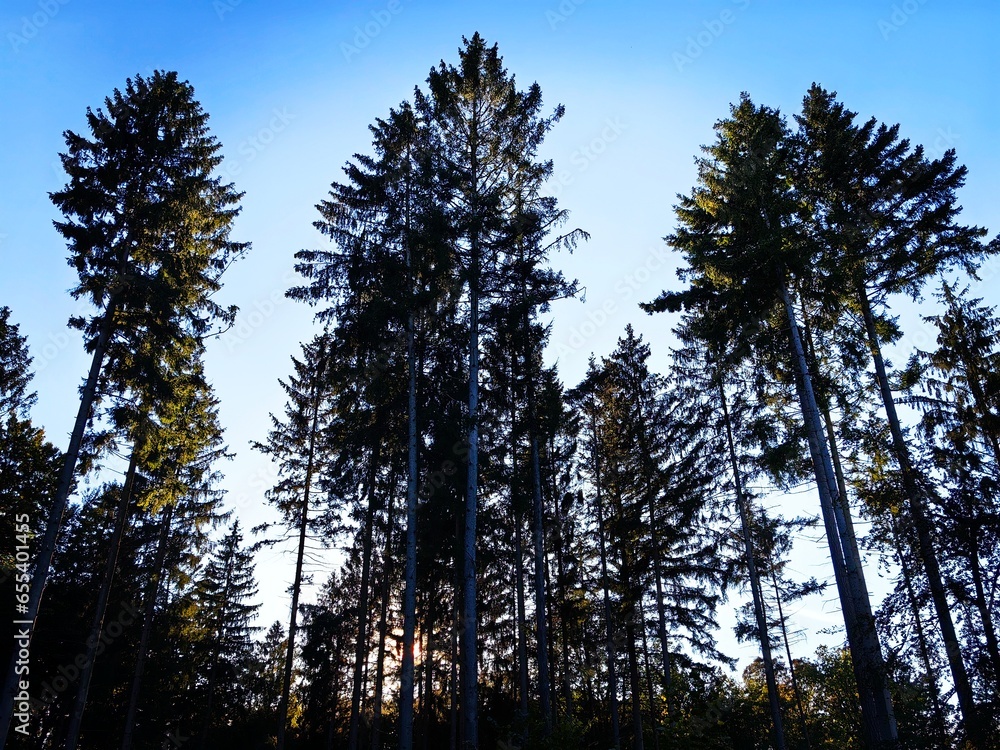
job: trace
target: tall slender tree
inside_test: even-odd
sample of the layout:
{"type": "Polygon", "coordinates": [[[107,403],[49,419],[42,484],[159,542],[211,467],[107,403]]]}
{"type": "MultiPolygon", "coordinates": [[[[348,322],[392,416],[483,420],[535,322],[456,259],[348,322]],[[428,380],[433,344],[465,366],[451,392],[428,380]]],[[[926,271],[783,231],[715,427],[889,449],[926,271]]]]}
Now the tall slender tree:
{"type": "Polygon", "coordinates": [[[793,278],[807,277],[813,264],[801,226],[802,209],[792,185],[792,154],[787,127],[778,112],[766,107],[756,107],[746,95],[731,110],[731,117],[716,124],[718,138],[699,162],[699,183],[691,195],[683,196],[676,210],[681,225],[668,241],[685,255],[688,266],[679,273],[692,284],[686,292],[662,295],[650,309],[708,306],[725,313],[719,335],[727,339],[754,342],[760,351],[766,348],[760,338],[761,331],[783,330],[788,342],[787,357],[794,379],[811,455],[861,697],[865,745],[871,748],[896,747],[897,735],[882,655],[858,554],[851,543],[847,526],[846,505],[839,502],[839,493],[791,291],[793,278]]]}
{"type": "MultiPolygon", "coordinates": [[[[479,500],[480,356],[480,320],[482,308],[499,286],[498,272],[503,268],[502,259],[514,251],[513,238],[518,230],[512,216],[518,196],[536,195],[552,169],[551,162],[537,161],[537,150],[546,133],[563,113],[559,106],[551,117],[541,117],[541,90],[535,83],[526,91],[518,91],[513,77],[505,70],[496,45],[489,47],[478,33],[464,42],[458,67],[441,63],[428,77],[429,96],[418,95],[415,109],[427,118],[439,140],[446,183],[451,186],[447,218],[468,293],[468,418],[466,503],[463,523],[461,660],[462,750],[478,747],[478,691],[476,555],[476,525],[479,500]]],[[[546,205],[551,208],[555,200],[548,199],[546,205]]]]}
{"type": "MultiPolygon", "coordinates": [[[[65,134],[67,152],[60,157],[70,180],[65,188],[50,195],[66,219],[55,224],[70,246],[70,262],[81,278],[72,293],[77,298],[87,298],[99,311],[88,320],[73,317],[71,324],[83,332],[92,360],[60,478],[39,550],[25,619],[35,621],[65,507],[72,488],[80,448],[104,367],[116,367],[141,336],[148,343],[204,336],[217,321],[231,321],[235,311],[220,308],[210,297],[221,286],[221,273],[249,247],[228,238],[241,194],[211,174],[222,161],[217,140],[207,132],[207,115],[194,98],[193,88],[174,73],[155,72],[149,77],[137,76],[104,102],[106,111],[86,112],[91,138],[67,130],[65,134]]],[[[6,738],[13,704],[16,666],[12,660],[0,699],[0,730],[6,738]]]]}
{"type": "Polygon", "coordinates": [[[329,446],[326,434],[331,420],[329,335],[324,332],[302,347],[301,359],[292,358],[294,374],[280,384],[288,397],[283,420],[271,415],[272,428],[266,443],[254,443],[254,447],[278,463],[279,482],[268,492],[268,500],[277,507],[285,524],[294,531],[297,542],[291,597],[287,643],[280,700],[278,710],[277,745],[279,750],[285,746],[288,707],[298,625],[299,600],[303,584],[305,552],[309,532],[326,529],[321,504],[316,501],[323,496],[318,490],[320,474],[327,462],[329,446]],[[310,515],[318,504],[320,508],[320,514],[310,515]]]}
{"type": "Polygon", "coordinates": [[[197,585],[198,619],[201,630],[199,648],[205,676],[203,709],[199,742],[202,748],[214,747],[224,743],[213,739],[214,727],[231,727],[239,721],[244,707],[241,698],[246,690],[251,665],[253,621],[260,606],[255,600],[257,589],[254,575],[253,552],[243,547],[239,522],[235,520],[210,558],[197,585]]]}
{"type": "Polygon", "coordinates": [[[955,150],[950,150],[940,159],[927,161],[920,146],[911,150],[909,142],[898,138],[899,125],[875,127],[874,118],[859,126],[854,124],[855,115],[834,99],[835,95],[814,85],[806,96],[799,122],[802,145],[797,177],[798,188],[813,208],[809,223],[810,233],[822,252],[818,258],[832,287],[843,290],[839,295],[843,307],[861,314],[862,336],[869,349],[876,382],[889,425],[894,457],[899,465],[910,512],[969,740],[974,747],[986,747],[984,721],[979,717],[948,602],[928,509],[928,494],[917,471],[899,419],[882,347],[886,341],[886,325],[880,325],[880,310],[887,310],[887,296],[898,292],[917,296],[925,279],[954,265],[972,272],[988,249],[979,240],[986,232],[981,228],[958,225],[956,190],[964,184],[966,169],[956,165],[955,150]]]}

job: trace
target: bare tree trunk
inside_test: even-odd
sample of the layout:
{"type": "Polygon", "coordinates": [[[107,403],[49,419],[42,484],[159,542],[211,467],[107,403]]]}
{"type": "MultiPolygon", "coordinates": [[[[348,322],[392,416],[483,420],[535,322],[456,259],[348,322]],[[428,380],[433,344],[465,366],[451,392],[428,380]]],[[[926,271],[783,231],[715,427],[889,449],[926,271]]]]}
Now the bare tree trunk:
{"type": "Polygon", "coordinates": [[[643,750],[644,746],[640,678],[636,645],[635,620],[636,615],[635,606],[632,605],[626,621],[625,631],[626,639],[626,648],[629,665],[633,737],[633,750],[643,750]]]}
{"type": "Polygon", "coordinates": [[[877,634],[862,571],[856,567],[847,541],[843,510],[838,505],[839,490],[833,471],[827,442],[823,431],[816,399],[794,308],[786,285],[782,282],[779,293],[787,315],[789,338],[797,377],[796,381],[825,524],[843,609],[862,709],[862,722],[864,746],[872,750],[890,750],[899,746],[896,726],[877,634]]]}
{"type": "Polygon", "coordinates": [[[978,552],[978,543],[969,552],[971,574],[976,594],[975,604],[983,626],[987,649],[995,675],[1000,675],[1000,650],[996,633],[989,608],[984,585],[980,558],[978,552]]]}
{"type": "Polygon", "coordinates": [[[594,473],[598,522],[599,548],[601,572],[601,584],[603,591],[603,605],[605,621],[608,681],[608,694],[613,743],[614,750],[620,750],[621,745],[619,719],[618,686],[616,665],[617,659],[615,640],[611,609],[607,563],[606,534],[602,495],[600,449],[596,421],[596,413],[591,413],[591,426],[593,437],[593,449],[592,458],[594,466],[594,473]]]}
{"type": "Polygon", "coordinates": [[[934,544],[932,531],[925,505],[925,494],[919,485],[902,432],[885,366],[874,318],[866,288],[860,284],[857,292],[861,306],[877,381],[892,436],[892,449],[899,465],[915,531],[917,535],[919,553],[923,563],[943,640],[969,742],[977,750],[984,750],[988,747],[983,723],[979,716],[952,619],[934,544]]]}
{"type": "MultiPolygon", "coordinates": [[[[50,506],[45,532],[38,550],[26,611],[16,625],[30,625],[29,638],[33,636],[39,609],[63,517],[74,478],[81,445],[96,395],[98,381],[103,365],[108,343],[113,327],[113,319],[118,306],[117,299],[113,295],[105,312],[105,323],[98,337],[87,379],[81,391],[81,400],[68,447],[64,457],[58,486],[50,506]]],[[[10,660],[0,699],[0,750],[5,746],[13,713],[15,697],[19,680],[17,673],[18,649],[12,649],[10,660]]]]}
{"type": "Polygon", "coordinates": [[[227,564],[225,581],[223,589],[223,609],[215,629],[215,645],[209,670],[207,690],[207,703],[204,724],[200,744],[201,750],[207,750],[212,724],[214,699],[216,686],[216,678],[222,638],[226,627],[226,618],[231,588],[232,575],[234,562],[231,558],[227,564]]]}
{"type": "Polygon", "coordinates": [[[157,595],[165,561],[174,507],[173,503],[166,506],[161,524],[154,564],[145,591],[143,623],[130,693],[121,750],[132,750],[133,738],[139,699],[146,660],[148,652],[157,595]]]}
{"type": "MultiPolygon", "coordinates": [[[[550,732],[552,727],[552,717],[551,713],[549,661],[546,613],[546,558],[544,546],[544,525],[541,492],[541,483],[538,447],[533,425],[529,425],[531,450],[533,494],[534,580],[535,614],[538,675],[538,688],[541,712],[544,720],[546,733],[550,732]]],[[[533,382],[528,383],[529,392],[533,390],[533,382]]],[[[533,396],[529,396],[529,400],[533,402],[533,396]]]]}
{"type": "MultiPolygon", "coordinates": [[[[879,713],[884,702],[892,712],[885,669],[880,648],[877,643],[877,632],[868,594],[859,547],[854,529],[843,470],[837,447],[836,433],[827,396],[813,392],[817,412],[822,416],[825,440],[820,449],[830,455],[825,464],[829,482],[834,482],[832,493],[833,510],[844,555],[844,563],[848,581],[854,601],[855,613],[863,639],[868,639],[873,635],[876,641],[874,645],[868,640],[863,640],[869,664],[877,663],[883,687],[880,691],[876,686],[872,692],[875,713],[879,713]]],[[[809,355],[818,368],[820,360],[817,354],[807,313],[803,304],[803,327],[809,355]]]]}
{"type": "Polygon", "coordinates": [[[303,575],[304,552],[308,526],[308,514],[312,480],[315,469],[314,465],[321,396],[318,383],[313,385],[313,409],[309,437],[306,468],[299,522],[299,534],[293,583],[288,635],[281,694],[278,711],[278,727],[276,741],[277,750],[284,750],[293,664],[295,639],[297,631],[297,612],[303,575]]]}
{"type": "Polygon", "coordinates": [[[458,594],[457,587],[454,587],[453,626],[451,630],[450,678],[449,683],[449,735],[450,739],[449,746],[450,750],[457,750],[459,739],[459,719],[457,707],[458,701],[458,671],[459,649],[458,637],[460,617],[460,604],[458,600],[458,594]]]}
{"type": "Polygon", "coordinates": [[[86,660],[80,674],[80,680],[66,738],[65,750],[76,750],[99,644],[103,635],[103,626],[122,541],[128,521],[137,467],[137,453],[134,445],[131,455],[116,514],[116,521],[111,541],[106,565],[87,641],[86,660]]]}
{"type": "Polygon", "coordinates": [[[378,645],[376,665],[375,692],[373,707],[373,716],[371,732],[371,744],[372,750],[379,750],[381,746],[380,728],[382,711],[385,655],[386,655],[387,617],[390,595],[390,581],[392,570],[392,542],[395,518],[393,498],[390,496],[387,501],[386,535],[382,566],[381,599],[378,629],[378,645]]]}
{"type": "Polygon", "coordinates": [[[368,624],[373,525],[376,499],[376,480],[375,476],[378,459],[378,450],[373,450],[369,458],[367,486],[367,507],[363,523],[362,536],[362,566],[358,610],[357,637],[355,648],[355,659],[348,746],[350,750],[357,750],[359,739],[362,690],[369,645],[369,631],[368,624]]]}
{"type": "Polygon", "coordinates": [[[943,710],[936,675],[930,659],[930,650],[921,615],[918,601],[913,586],[913,575],[906,558],[903,541],[900,537],[895,517],[891,516],[889,520],[897,561],[900,567],[911,611],[927,682],[931,692],[932,704],[940,741],[944,747],[947,743],[946,732],[947,724],[943,710]]]}
{"type": "Polygon", "coordinates": [[[642,605],[640,604],[641,626],[644,667],[646,676],[648,696],[649,712],[651,731],[653,740],[654,750],[659,750],[659,741],[660,729],[656,714],[655,705],[655,697],[650,662],[647,634],[645,624],[645,617],[642,605]]]}
{"type": "Polygon", "coordinates": [[[776,606],[778,611],[778,619],[787,658],[790,677],[799,713],[803,736],[807,750],[811,747],[806,713],[799,684],[797,679],[791,652],[785,617],[781,601],[781,596],[775,571],[772,565],[771,570],[771,579],[775,595],[776,606]]]}
{"type": "Polygon", "coordinates": [[[735,492],[741,525],[745,557],[752,596],[755,616],[760,641],[772,721],[772,734],[776,750],[785,750],[786,745],[781,715],[779,697],[770,643],[767,620],[756,562],[750,523],[751,513],[748,500],[744,492],[739,462],[736,452],[731,419],[723,384],[720,379],[718,389],[724,419],[728,450],[733,475],[735,492]]]}
{"type": "MultiPolygon", "coordinates": [[[[404,593],[403,602],[403,651],[400,694],[400,723],[399,750],[412,750],[413,738],[413,697],[414,657],[413,652],[416,616],[416,542],[418,467],[416,384],[415,314],[412,309],[408,312],[407,325],[408,421],[408,440],[405,549],[404,593]]],[[[406,208],[406,262],[410,277],[410,292],[414,291],[413,269],[414,261],[410,244],[410,206],[408,189],[406,208]]]]}
{"type": "Polygon", "coordinates": [[[435,600],[433,591],[427,596],[427,611],[425,619],[426,647],[423,657],[426,666],[424,671],[425,681],[425,692],[429,697],[422,710],[423,722],[423,728],[422,747],[426,750],[428,746],[430,731],[434,714],[434,704],[433,679],[434,663],[433,659],[434,647],[434,628],[436,612],[435,600]]]}
{"type": "Polygon", "coordinates": [[[565,716],[572,716],[572,693],[570,681],[570,667],[569,656],[570,650],[566,608],[565,569],[563,542],[563,522],[560,499],[557,493],[554,441],[550,435],[548,455],[549,461],[550,491],[555,520],[556,539],[555,543],[557,576],[556,587],[559,598],[559,606],[561,654],[561,679],[565,716]]]}
{"type": "MultiPolygon", "coordinates": [[[[478,671],[477,626],[476,537],[478,494],[479,385],[479,255],[478,238],[473,238],[470,283],[470,332],[468,357],[469,365],[469,395],[468,470],[463,542],[463,607],[461,631],[461,673],[462,750],[478,750],[478,671]]],[[[478,171],[473,164],[473,176],[478,171]]]]}

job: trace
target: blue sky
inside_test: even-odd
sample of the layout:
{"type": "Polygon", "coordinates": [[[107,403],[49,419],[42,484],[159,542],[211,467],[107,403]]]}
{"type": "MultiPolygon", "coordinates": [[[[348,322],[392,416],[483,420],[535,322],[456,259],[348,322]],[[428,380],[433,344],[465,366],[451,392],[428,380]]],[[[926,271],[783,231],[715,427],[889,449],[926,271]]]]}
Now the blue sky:
{"type": "MultiPolygon", "coordinates": [[[[10,306],[34,355],[39,402],[33,417],[63,447],[75,413],[76,390],[88,366],[79,338],[64,323],[78,308],[66,292],[74,283],[47,194],[64,184],[58,161],[63,129],[82,130],[87,106],[94,108],[129,76],[170,68],[192,83],[227,157],[223,169],[246,195],[233,237],[254,242],[251,253],[227,273],[222,301],[242,307],[238,326],[209,350],[208,369],[222,403],[222,419],[237,459],[223,467],[230,500],[247,527],[271,517],[260,504],[274,472],[247,444],[266,435],[269,413],[283,407],[277,378],[287,376],[290,356],[310,334],[312,310],[282,298],[295,279],[291,258],[297,249],[320,246],[315,207],[352,154],[369,150],[368,125],[424,83],[428,69],[442,59],[454,63],[462,37],[478,31],[499,48],[523,87],[537,80],[550,107],[562,102],[567,111],[544,145],[544,155],[555,159],[554,191],[571,214],[571,224],[591,232],[592,241],[553,262],[586,288],[586,303],[574,300],[556,305],[550,359],[558,357],[564,381],[573,386],[583,373],[588,353],[608,354],[629,321],[652,343],[655,365],[665,367],[671,320],[640,314],[636,304],[675,284],[675,261],[660,239],[672,230],[675,194],[689,191],[695,180],[693,158],[742,91],[792,116],[812,81],[836,91],[851,110],[902,126],[902,134],[937,156],[951,146],[971,172],[961,195],[965,221],[1000,230],[996,31],[1000,9],[994,2],[928,0],[839,2],[740,0],[672,2],[431,2],[427,0],[268,3],[261,0],[173,0],[169,2],[107,2],[79,0],[5,0],[0,15],[0,302],[10,306]]],[[[264,622],[287,618],[286,587],[293,561],[278,549],[259,559],[264,622]]],[[[831,605],[816,601],[800,615],[809,631],[837,623],[840,615],[831,605]]],[[[930,342],[911,305],[903,305],[908,344],[930,342]]],[[[826,576],[821,546],[799,566],[806,575],[826,576]]],[[[996,305],[1000,297],[986,282],[975,290],[996,305]]],[[[816,504],[809,493],[798,499],[810,513],[816,504]]]]}

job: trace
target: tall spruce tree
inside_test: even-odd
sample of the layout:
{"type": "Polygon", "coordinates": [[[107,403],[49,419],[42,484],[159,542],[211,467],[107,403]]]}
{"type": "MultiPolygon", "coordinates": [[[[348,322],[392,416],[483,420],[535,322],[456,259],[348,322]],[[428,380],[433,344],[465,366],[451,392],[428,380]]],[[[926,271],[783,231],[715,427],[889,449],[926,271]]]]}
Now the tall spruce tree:
{"type": "Polygon", "coordinates": [[[200,631],[199,648],[203,679],[203,693],[200,741],[201,748],[214,748],[228,744],[225,737],[216,736],[215,730],[218,726],[221,733],[239,724],[243,713],[251,666],[253,622],[260,604],[254,601],[257,593],[252,551],[244,548],[239,522],[235,521],[222,539],[207,563],[196,586],[197,618],[200,631]]]}
{"type": "Polygon", "coordinates": [[[478,747],[478,679],[476,591],[476,523],[479,500],[480,346],[480,316],[498,287],[502,259],[515,251],[513,240],[519,228],[513,220],[518,197],[537,196],[544,180],[552,171],[551,162],[537,161],[537,150],[546,133],[563,112],[559,106],[551,117],[541,117],[541,90],[535,83],[526,91],[518,91],[513,77],[505,70],[496,45],[489,47],[478,33],[464,42],[458,67],[443,62],[428,75],[428,97],[418,96],[415,109],[428,119],[440,144],[445,180],[450,188],[448,222],[468,296],[468,395],[467,486],[462,550],[461,707],[463,750],[478,747]]]}
{"type": "MultiPolygon", "coordinates": [[[[104,367],[117,367],[129,351],[141,348],[137,337],[161,342],[206,335],[217,320],[231,320],[236,311],[221,309],[210,297],[221,285],[221,274],[249,245],[228,239],[240,194],[211,173],[221,163],[220,144],[207,131],[207,115],[194,98],[193,88],[174,73],[155,72],[149,77],[137,76],[104,102],[106,111],[86,111],[90,137],[68,131],[64,134],[68,151],[60,157],[70,179],[66,187],[50,196],[66,218],[55,226],[68,242],[71,263],[81,278],[72,296],[89,300],[99,311],[88,319],[72,318],[71,324],[83,332],[92,360],[57,489],[40,546],[25,619],[35,621],[61,521],[73,483],[80,448],[104,367]]],[[[12,660],[0,699],[0,730],[6,738],[13,706],[15,666],[12,660]]]]}
{"type": "Polygon", "coordinates": [[[731,341],[744,340],[762,352],[770,347],[761,332],[783,331],[789,346],[783,355],[794,377],[823,512],[861,699],[866,748],[895,748],[897,735],[882,656],[860,560],[850,534],[846,503],[842,503],[792,294],[794,280],[808,278],[814,262],[801,225],[802,206],[794,189],[792,153],[787,126],[777,111],[755,105],[745,94],[731,109],[731,117],[716,124],[717,142],[705,148],[707,156],[698,160],[699,184],[690,195],[682,196],[676,209],[680,227],[667,240],[684,254],[688,267],[680,271],[681,278],[692,282],[686,292],[662,295],[650,309],[708,306],[723,313],[717,335],[731,341]]]}
{"type": "Polygon", "coordinates": [[[122,750],[132,750],[143,684],[156,618],[162,615],[161,591],[173,567],[167,563],[172,548],[180,546],[183,551],[198,554],[205,532],[200,529],[220,523],[227,514],[219,511],[223,492],[215,486],[222,479],[216,464],[219,459],[231,457],[224,443],[218,416],[219,403],[201,374],[198,360],[177,391],[178,398],[159,409],[159,423],[154,440],[149,442],[145,462],[146,487],[138,502],[141,513],[156,529],[152,551],[147,555],[146,576],[142,601],[142,628],[135,658],[121,746],[122,750]]]}
{"type": "Polygon", "coordinates": [[[819,248],[818,260],[827,281],[842,308],[861,314],[861,336],[868,346],[877,386],[890,428],[893,455],[898,462],[919,549],[969,739],[974,747],[987,747],[983,720],[978,714],[952,618],[928,509],[930,498],[914,464],[897,412],[883,346],[892,341],[892,331],[883,323],[889,295],[903,293],[917,298],[926,279],[952,266],[972,272],[988,250],[980,241],[986,230],[959,225],[956,190],[964,184],[966,169],[957,165],[954,149],[934,161],[925,158],[921,147],[913,148],[898,136],[899,126],[875,126],[874,118],[861,125],[854,125],[855,114],[835,100],[835,94],[814,85],[805,97],[799,124],[800,155],[795,176],[797,188],[813,209],[807,221],[809,235],[819,248]]]}
{"type": "Polygon", "coordinates": [[[278,714],[277,747],[284,748],[289,698],[298,622],[299,600],[303,583],[306,543],[310,531],[323,531],[325,519],[321,503],[320,476],[327,462],[329,447],[326,433],[330,424],[330,367],[329,336],[324,331],[303,347],[301,359],[292,358],[295,373],[281,385],[288,397],[283,420],[271,415],[272,430],[266,443],[254,443],[257,449],[278,463],[279,482],[268,492],[268,500],[277,507],[283,522],[294,533],[297,540],[290,609],[286,655],[278,714]],[[319,505],[320,513],[313,513],[319,505]]]}

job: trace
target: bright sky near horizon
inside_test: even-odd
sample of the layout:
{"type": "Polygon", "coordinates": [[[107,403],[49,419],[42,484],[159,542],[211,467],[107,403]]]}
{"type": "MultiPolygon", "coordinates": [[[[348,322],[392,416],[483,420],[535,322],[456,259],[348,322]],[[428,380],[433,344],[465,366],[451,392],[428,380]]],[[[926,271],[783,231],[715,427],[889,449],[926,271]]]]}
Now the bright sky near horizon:
{"type": "MultiPolygon", "coordinates": [[[[552,263],[586,288],[586,298],[556,304],[549,359],[559,358],[562,380],[572,386],[583,376],[588,354],[607,355],[629,321],[653,347],[653,368],[666,368],[670,318],[647,317],[635,305],[676,284],[676,261],[661,239],[673,229],[675,197],[695,184],[694,158],[742,91],[792,117],[812,81],[836,92],[850,110],[892,124],[935,157],[953,146],[970,173],[960,196],[964,222],[1000,231],[999,58],[995,48],[1000,6],[990,0],[850,0],[834,3],[751,0],[471,2],[419,0],[293,1],[279,4],[253,0],[174,0],[165,3],[98,0],[5,0],[0,15],[0,295],[30,343],[39,400],[32,417],[58,446],[65,447],[88,362],[77,333],[66,328],[66,319],[81,309],[67,293],[76,281],[63,243],[50,222],[59,216],[46,195],[65,183],[59,160],[63,130],[84,130],[86,107],[95,108],[129,76],[166,68],[191,82],[224,149],[223,169],[246,195],[233,238],[253,242],[251,253],[227,272],[220,302],[241,307],[238,325],[209,348],[207,368],[221,402],[221,417],[235,460],[223,466],[229,498],[246,528],[274,517],[263,506],[263,491],[273,483],[273,468],[247,444],[267,436],[269,412],[281,412],[284,398],[276,379],[286,377],[299,342],[311,336],[312,310],[282,297],[295,280],[293,253],[325,242],[314,228],[315,208],[352,154],[370,150],[368,125],[424,84],[428,69],[442,60],[455,64],[462,37],[478,31],[498,48],[522,87],[538,81],[549,109],[562,102],[567,112],[545,142],[543,155],[555,161],[554,193],[592,240],[552,263]]],[[[257,567],[263,606],[261,624],[286,619],[293,558],[276,549],[261,553],[257,567]]],[[[803,611],[797,624],[811,632],[842,623],[836,606],[817,600],[803,611]]],[[[797,570],[805,576],[829,576],[823,545],[799,555],[797,570]]],[[[900,351],[931,344],[925,328],[913,324],[900,351]]],[[[733,647],[728,623],[722,647],[745,661],[757,650],[733,647]]],[[[1000,294],[985,280],[974,291],[996,306],[1000,294]]],[[[790,512],[817,511],[814,494],[807,492],[790,512]]],[[[312,569],[318,582],[327,577],[332,557],[312,569]]],[[[813,634],[801,653],[811,653],[820,638],[813,634]]]]}

